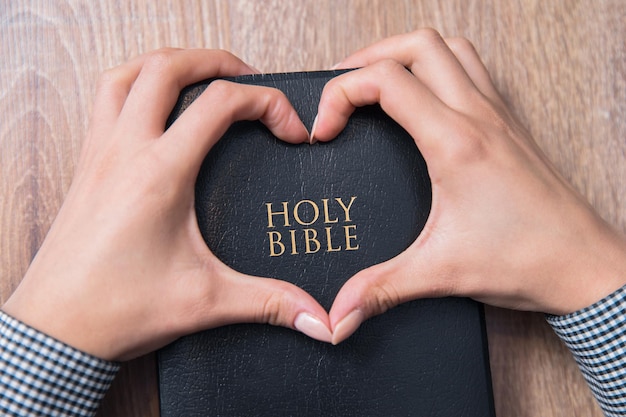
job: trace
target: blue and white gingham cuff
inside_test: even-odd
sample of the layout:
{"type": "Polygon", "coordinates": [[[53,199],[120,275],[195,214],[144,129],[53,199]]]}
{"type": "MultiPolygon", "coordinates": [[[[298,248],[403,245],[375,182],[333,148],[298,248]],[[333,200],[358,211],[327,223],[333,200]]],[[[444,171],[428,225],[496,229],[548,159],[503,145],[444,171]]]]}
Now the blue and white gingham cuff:
{"type": "Polygon", "coordinates": [[[589,307],[567,315],[560,316],[546,315],[548,322],[572,353],[590,387],[606,416],[626,416],[626,285],[610,295],[589,307]]]}
{"type": "Polygon", "coordinates": [[[119,364],[100,359],[71,347],[32,328],[0,311],[0,415],[17,416],[91,416],[95,414],[100,402],[110,386],[119,368],[119,364]]]}

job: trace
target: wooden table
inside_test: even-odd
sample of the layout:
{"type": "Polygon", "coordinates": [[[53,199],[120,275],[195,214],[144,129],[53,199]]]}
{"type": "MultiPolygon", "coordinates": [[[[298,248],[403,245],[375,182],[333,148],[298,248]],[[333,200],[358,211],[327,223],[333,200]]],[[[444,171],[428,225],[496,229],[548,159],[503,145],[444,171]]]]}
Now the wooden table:
{"type": "MultiPolygon", "coordinates": [[[[435,27],[445,35],[460,35],[472,39],[504,97],[559,169],[608,221],[622,231],[626,230],[626,46],[626,4],[623,0],[567,1],[514,0],[498,1],[466,0],[445,1],[391,0],[232,1],[200,0],[180,1],[122,0],[0,0],[0,301],[6,300],[19,282],[46,233],[68,189],[87,125],[97,76],[102,71],[146,51],[165,46],[223,48],[231,51],[265,72],[326,69],[352,51],[384,37],[426,26],[435,27]]],[[[568,351],[558,341],[540,315],[487,308],[488,326],[496,407],[499,416],[601,416],[599,410],[568,351]]],[[[126,363],[101,408],[101,416],[154,416],[159,415],[154,355],[126,363]]]]}

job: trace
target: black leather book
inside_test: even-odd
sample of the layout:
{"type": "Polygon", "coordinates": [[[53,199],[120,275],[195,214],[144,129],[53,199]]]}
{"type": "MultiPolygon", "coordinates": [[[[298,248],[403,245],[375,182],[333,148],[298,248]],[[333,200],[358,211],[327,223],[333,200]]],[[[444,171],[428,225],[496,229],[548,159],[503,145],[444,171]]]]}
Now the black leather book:
{"type": "MultiPolygon", "coordinates": [[[[431,203],[431,187],[425,163],[411,137],[376,105],[357,109],[345,130],[331,143],[289,145],[276,139],[260,122],[237,122],[208,154],[196,184],[196,204],[199,226],[209,248],[225,263],[240,272],[290,281],[305,289],[328,310],[343,282],[361,269],[389,259],[406,249],[416,238],[427,220],[431,203]]],[[[158,353],[161,416],[494,416],[494,412],[483,306],[467,298],[422,299],[404,304],[364,323],[354,335],[337,346],[319,342],[293,330],[261,324],[230,325],[183,337],[158,353]]],[[[278,88],[286,94],[307,126],[312,125],[323,86],[336,72],[309,72],[236,77],[234,81],[278,88]]],[[[209,81],[185,88],[170,119],[170,123],[205,89],[209,81]]]]}

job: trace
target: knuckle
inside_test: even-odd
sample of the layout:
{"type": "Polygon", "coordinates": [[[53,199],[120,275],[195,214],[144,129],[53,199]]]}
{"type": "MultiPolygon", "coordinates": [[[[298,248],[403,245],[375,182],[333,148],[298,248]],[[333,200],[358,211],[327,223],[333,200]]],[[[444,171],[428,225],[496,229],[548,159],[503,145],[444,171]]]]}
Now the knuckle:
{"type": "Polygon", "coordinates": [[[278,325],[283,324],[283,313],[291,293],[292,289],[285,283],[277,283],[275,290],[267,295],[262,305],[259,315],[257,319],[259,322],[266,323],[273,325],[278,325]]]}
{"type": "Polygon", "coordinates": [[[475,53],[475,48],[472,42],[467,39],[463,37],[453,37],[446,39],[446,42],[452,50],[459,51],[465,53],[475,53]]]}
{"type": "Polygon", "coordinates": [[[205,91],[205,94],[209,95],[217,101],[215,102],[221,102],[228,103],[230,98],[234,95],[236,90],[233,85],[233,83],[225,80],[219,80],[219,79],[211,82],[205,91]]]}
{"type": "Polygon", "coordinates": [[[163,48],[152,52],[147,56],[145,61],[143,65],[142,71],[146,71],[155,73],[160,74],[167,74],[173,69],[174,65],[173,54],[174,56],[175,51],[171,49],[167,48],[163,48]]]}
{"type": "MultiPolygon", "coordinates": [[[[328,95],[331,94],[335,94],[335,93],[341,85],[344,78],[345,78],[345,74],[342,76],[338,76],[330,79],[324,86],[322,94],[323,97],[328,95]]],[[[352,74],[348,73],[346,74],[350,75],[352,74]]]]}
{"type": "Polygon", "coordinates": [[[343,102],[345,95],[343,91],[343,87],[344,77],[336,77],[327,82],[323,89],[320,100],[320,107],[322,107],[329,103],[343,102]]]}
{"type": "Polygon", "coordinates": [[[446,143],[445,149],[448,162],[453,166],[463,165],[475,161],[484,159],[488,153],[488,146],[486,140],[487,137],[484,131],[472,123],[466,121],[462,121],[460,126],[451,134],[449,139],[446,143]]]}
{"type": "Polygon", "coordinates": [[[286,114],[286,110],[289,106],[289,102],[285,94],[278,90],[273,88],[243,85],[225,80],[217,80],[211,82],[204,93],[211,103],[219,103],[219,111],[226,115],[229,115],[231,122],[240,118],[245,118],[262,119],[266,124],[274,125],[286,114]]]}
{"type": "Polygon", "coordinates": [[[377,287],[373,289],[373,296],[372,301],[374,309],[380,314],[385,312],[399,304],[399,296],[393,291],[386,287],[377,287]]]}
{"type": "Polygon", "coordinates": [[[440,46],[445,43],[440,33],[436,30],[432,28],[423,28],[414,32],[412,38],[413,43],[415,47],[420,49],[425,48],[429,48],[437,46],[440,46]]]}
{"type": "Polygon", "coordinates": [[[287,99],[284,93],[277,89],[268,87],[262,87],[257,89],[259,93],[259,101],[265,105],[265,106],[269,106],[271,104],[280,105],[287,102],[287,99]]]}
{"type": "Polygon", "coordinates": [[[375,70],[379,72],[381,75],[386,76],[398,74],[406,72],[406,68],[401,64],[399,62],[392,59],[384,59],[379,62],[374,66],[375,70]]]}
{"type": "Polygon", "coordinates": [[[273,325],[279,325],[281,301],[277,295],[273,294],[274,295],[269,296],[264,304],[259,321],[263,323],[267,323],[273,325]]]}
{"type": "Polygon", "coordinates": [[[278,126],[282,122],[288,122],[284,118],[284,114],[289,114],[288,109],[289,103],[285,95],[281,91],[274,89],[263,89],[263,96],[264,110],[261,116],[265,124],[271,126],[278,126]]]}
{"type": "Polygon", "coordinates": [[[362,277],[361,299],[367,300],[367,310],[376,314],[381,314],[401,303],[402,298],[391,282],[388,280],[386,275],[376,274],[368,274],[362,277]]]}
{"type": "Polygon", "coordinates": [[[241,105],[241,101],[245,99],[245,95],[241,95],[241,88],[234,83],[229,81],[219,79],[211,82],[203,94],[204,100],[206,100],[210,107],[212,108],[224,117],[226,117],[228,121],[232,122],[236,120],[236,114],[238,109],[241,105]]]}
{"type": "Polygon", "coordinates": [[[390,80],[407,74],[407,69],[400,63],[392,59],[383,59],[365,68],[356,70],[352,73],[345,74],[329,81],[323,90],[322,99],[324,103],[343,103],[348,102],[353,106],[345,107],[340,104],[333,110],[339,110],[343,116],[348,117],[352,112],[354,106],[359,106],[369,104],[380,101],[381,89],[381,80],[390,80]]]}
{"type": "Polygon", "coordinates": [[[238,60],[238,59],[235,55],[228,51],[223,49],[214,49],[212,51],[215,56],[215,59],[221,61],[230,60],[234,60],[232,59],[238,60]]]}
{"type": "Polygon", "coordinates": [[[97,92],[114,88],[123,82],[125,78],[124,75],[125,74],[123,69],[119,67],[115,67],[106,70],[101,73],[97,81],[97,92]]]}

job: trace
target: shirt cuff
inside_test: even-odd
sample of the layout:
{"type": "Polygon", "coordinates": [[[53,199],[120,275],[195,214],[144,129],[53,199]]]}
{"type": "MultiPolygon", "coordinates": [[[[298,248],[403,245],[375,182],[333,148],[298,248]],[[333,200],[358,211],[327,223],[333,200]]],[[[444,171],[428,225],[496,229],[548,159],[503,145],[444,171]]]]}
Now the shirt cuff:
{"type": "Polygon", "coordinates": [[[46,416],[91,416],[95,414],[101,400],[109,388],[119,368],[119,364],[101,359],[78,350],[32,328],[5,313],[0,310],[0,415],[17,416],[27,415],[46,416]]]}
{"type": "Polygon", "coordinates": [[[626,285],[607,297],[588,307],[570,314],[560,316],[546,315],[547,321],[572,353],[599,404],[603,410],[606,416],[623,416],[626,412],[626,285]]]}

